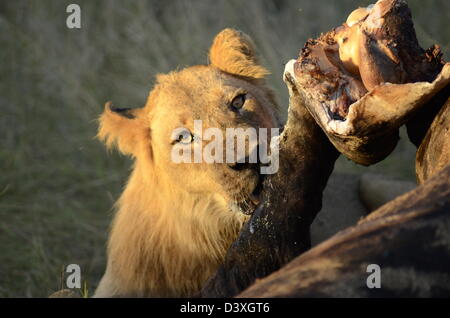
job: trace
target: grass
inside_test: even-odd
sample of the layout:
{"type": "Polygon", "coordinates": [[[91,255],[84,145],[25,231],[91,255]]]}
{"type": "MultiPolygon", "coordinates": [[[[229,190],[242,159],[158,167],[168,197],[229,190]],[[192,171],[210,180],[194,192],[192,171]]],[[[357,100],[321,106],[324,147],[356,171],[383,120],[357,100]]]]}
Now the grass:
{"type": "MultiPolygon", "coordinates": [[[[114,202],[118,196],[129,172],[130,160],[113,153],[107,153],[99,142],[94,139],[97,125],[96,120],[105,102],[111,99],[116,105],[137,107],[144,104],[155,74],[194,64],[206,63],[208,49],[214,35],[225,27],[239,28],[251,35],[260,51],[264,64],[273,72],[269,81],[277,91],[281,105],[287,105],[287,92],[281,80],[284,63],[296,56],[306,39],[341,23],[352,9],[369,1],[342,0],[338,1],[262,0],[245,1],[230,0],[208,1],[76,1],[82,8],[82,30],[70,30],[65,27],[65,7],[74,1],[48,1],[5,0],[0,3],[0,189],[0,297],[45,297],[60,287],[60,273],[62,266],[73,263],[80,264],[88,288],[83,288],[83,295],[92,295],[105,267],[105,244],[114,202]]],[[[445,0],[424,1],[410,0],[419,36],[424,46],[436,42],[441,44],[448,58],[450,50],[450,33],[448,27],[450,16],[450,3],[445,0]]],[[[387,160],[371,168],[358,167],[344,159],[339,160],[336,170],[356,173],[377,171],[412,179],[414,149],[406,141],[402,141],[395,153],[387,160]]]]}

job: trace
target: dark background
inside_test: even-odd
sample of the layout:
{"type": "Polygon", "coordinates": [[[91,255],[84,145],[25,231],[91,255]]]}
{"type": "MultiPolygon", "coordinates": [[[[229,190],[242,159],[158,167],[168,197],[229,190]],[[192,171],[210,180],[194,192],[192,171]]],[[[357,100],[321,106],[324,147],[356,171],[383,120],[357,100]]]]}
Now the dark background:
{"type": "MultiPolygon", "coordinates": [[[[106,101],[113,100],[115,105],[136,107],[143,106],[156,74],[190,65],[206,63],[208,49],[215,34],[225,27],[237,28],[249,34],[254,40],[264,63],[272,73],[270,83],[275,88],[280,104],[287,107],[287,92],[281,78],[285,63],[296,56],[308,37],[314,37],[342,23],[354,8],[368,5],[371,1],[335,0],[295,0],[143,1],[49,1],[1,0],[0,8],[0,297],[45,297],[60,287],[62,266],[72,263],[79,264],[91,295],[105,268],[105,245],[108,227],[112,216],[112,207],[120,192],[130,168],[130,160],[115,153],[108,153],[95,138],[98,117],[106,101]],[[65,22],[67,17],[66,6],[71,3],[80,4],[82,12],[82,29],[67,29],[65,22]]],[[[441,45],[448,60],[450,50],[450,0],[409,0],[419,39],[425,48],[436,42],[441,45]]],[[[400,178],[414,180],[414,147],[403,137],[397,149],[388,160],[369,168],[360,167],[342,158],[337,163],[336,171],[356,174],[368,171],[380,172],[400,178]]]]}

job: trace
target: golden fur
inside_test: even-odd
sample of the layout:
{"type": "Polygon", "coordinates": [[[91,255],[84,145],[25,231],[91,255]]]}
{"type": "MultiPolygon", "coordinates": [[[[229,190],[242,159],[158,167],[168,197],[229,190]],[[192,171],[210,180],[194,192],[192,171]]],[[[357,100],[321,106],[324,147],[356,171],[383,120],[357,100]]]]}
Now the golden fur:
{"type": "Polygon", "coordinates": [[[204,127],[217,127],[221,129],[228,127],[277,127],[276,106],[272,93],[266,86],[264,77],[268,72],[259,64],[249,37],[235,30],[225,29],[215,39],[210,51],[210,65],[200,65],[157,77],[157,83],[150,94],[145,107],[128,111],[125,117],[107,106],[101,117],[98,137],[110,147],[115,145],[122,152],[135,158],[133,170],[125,189],[117,203],[117,213],[113,222],[109,240],[107,269],[95,293],[95,297],[115,297],[124,296],[147,297],[183,297],[196,293],[222,262],[227,249],[236,237],[247,217],[240,213],[232,212],[229,207],[236,202],[246,202],[247,196],[255,189],[259,176],[253,169],[234,170],[226,164],[175,164],[170,159],[172,143],[170,137],[173,130],[181,126],[192,130],[194,119],[202,119],[204,127]],[[237,114],[227,106],[231,99],[242,93],[247,94],[244,114],[237,114]]]}

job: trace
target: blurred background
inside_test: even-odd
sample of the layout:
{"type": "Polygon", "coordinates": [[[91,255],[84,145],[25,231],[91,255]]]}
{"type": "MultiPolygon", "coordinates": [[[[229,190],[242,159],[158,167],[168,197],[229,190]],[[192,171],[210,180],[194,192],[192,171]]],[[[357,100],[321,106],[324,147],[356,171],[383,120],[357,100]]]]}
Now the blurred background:
{"type": "MultiPolygon", "coordinates": [[[[61,273],[64,266],[72,263],[81,264],[83,276],[91,295],[105,269],[105,245],[109,226],[113,213],[112,206],[120,193],[130,169],[130,160],[114,152],[108,153],[95,138],[98,118],[106,101],[111,100],[119,107],[143,107],[156,74],[191,65],[206,63],[208,49],[215,34],[226,27],[237,28],[249,34],[254,40],[264,63],[272,73],[269,79],[281,105],[287,106],[288,96],[282,78],[284,63],[297,56],[305,41],[344,22],[348,14],[358,6],[367,6],[372,1],[358,0],[270,0],[112,1],[48,1],[2,0],[0,4],[0,284],[0,297],[45,297],[61,287],[61,273]],[[67,29],[66,24],[66,6],[74,2],[81,6],[82,29],[67,29]]],[[[450,0],[409,0],[418,36],[423,48],[435,43],[440,44],[448,61],[450,50],[450,0]]],[[[382,173],[408,180],[414,180],[414,148],[404,135],[396,150],[387,160],[369,168],[360,167],[343,158],[338,159],[336,172],[360,174],[369,171],[382,173]]]]}

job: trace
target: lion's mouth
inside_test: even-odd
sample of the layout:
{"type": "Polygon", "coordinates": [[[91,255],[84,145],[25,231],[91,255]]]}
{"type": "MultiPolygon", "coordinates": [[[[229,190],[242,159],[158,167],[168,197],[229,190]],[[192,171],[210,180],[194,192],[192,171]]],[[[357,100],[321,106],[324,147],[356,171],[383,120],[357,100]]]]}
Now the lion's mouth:
{"type": "Polygon", "coordinates": [[[258,180],[257,184],[255,188],[251,193],[247,195],[242,199],[231,204],[231,210],[234,212],[241,213],[245,215],[252,215],[262,204],[262,195],[261,197],[263,187],[263,183],[265,175],[259,174],[258,176],[258,180]]]}
{"type": "Polygon", "coordinates": [[[227,166],[239,174],[241,178],[252,178],[257,177],[256,184],[252,192],[242,191],[236,195],[234,202],[230,204],[230,208],[233,212],[251,216],[256,210],[262,206],[262,193],[265,174],[261,174],[261,167],[271,165],[271,163],[265,163],[261,162],[259,156],[260,152],[259,145],[257,145],[256,152],[258,155],[258,159],[257,163],[252,163],[249,156],[245,157],[242,163],[230,164],[227,166]]]}

